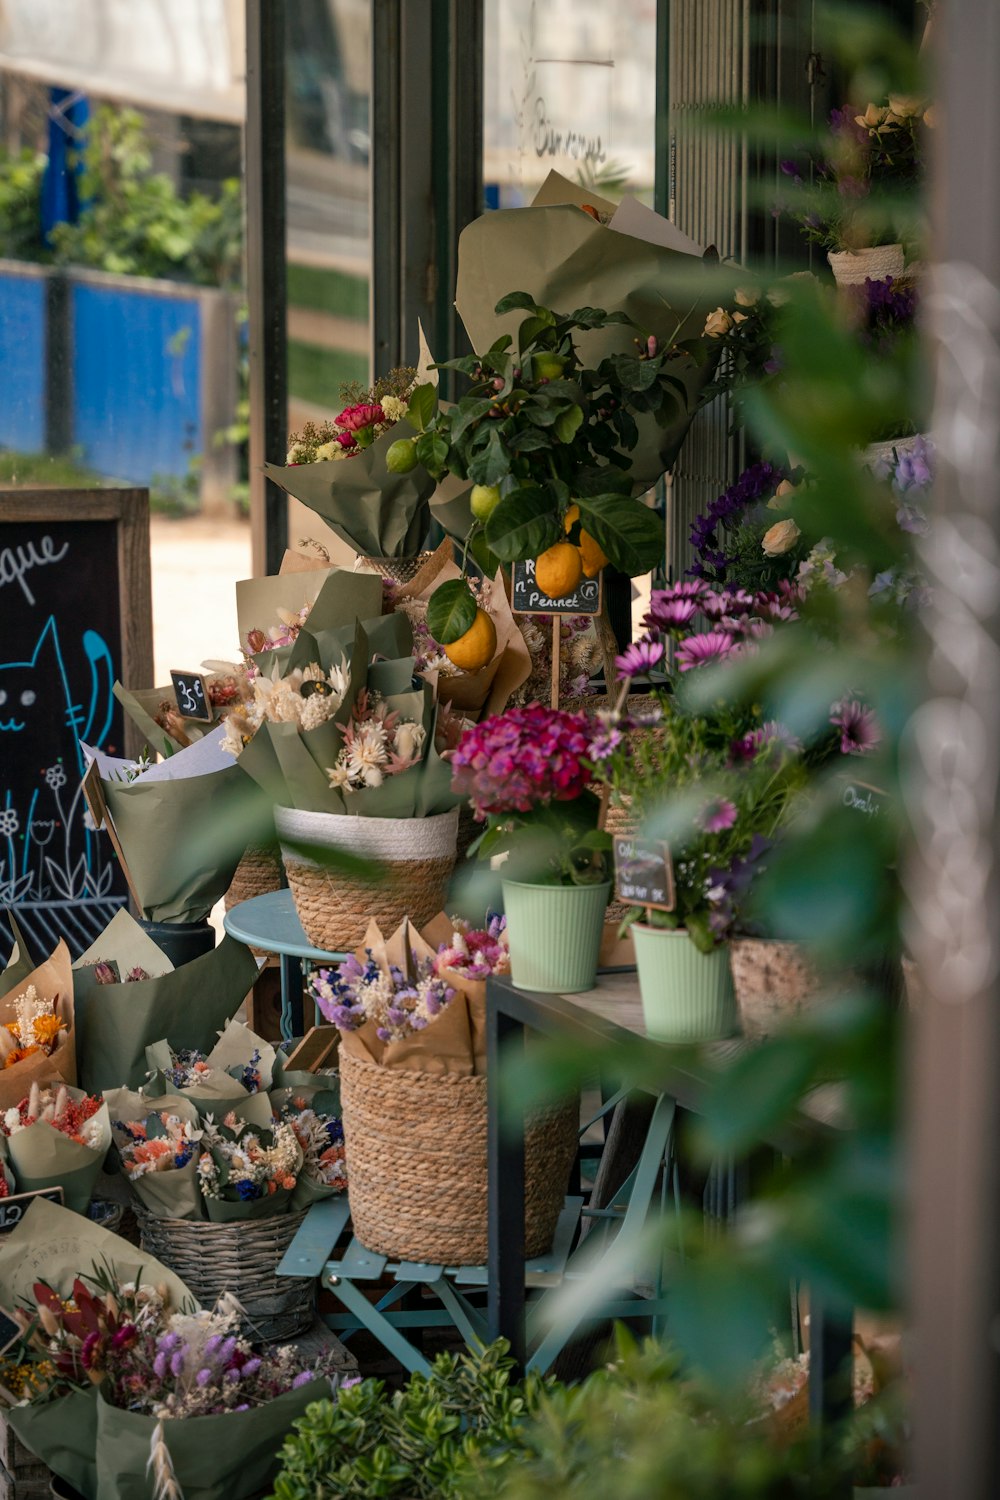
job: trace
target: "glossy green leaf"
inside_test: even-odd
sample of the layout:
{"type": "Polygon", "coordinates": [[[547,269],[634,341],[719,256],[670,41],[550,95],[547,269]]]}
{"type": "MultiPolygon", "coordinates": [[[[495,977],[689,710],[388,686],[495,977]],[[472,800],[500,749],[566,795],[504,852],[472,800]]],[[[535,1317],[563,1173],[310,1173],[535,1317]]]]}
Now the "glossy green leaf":
{"type": "Polygon", "coordinates": [[[487,521],[485,535],[487,544],[500,560],[507,563],[536,556],[559,539],[560,527],[552,496],[540,488],[523,488],[513,492],[500,502],[487,521]]]}
{"type": "Polygon", "coordinates": [[[616,567],[630,576],[639,575],[657,566],[662,558],[665,542],[663,523],[656,513],[638,501],[613,494],[577,497],[582,517],[586,517],[586,529],[616,567]]]}
{"type": "Polygon", "coordinates": [[[408,419],[413,426],[422,432],[431,423],[437,410],[438,398],[437,388],[430,382],[418,387],[411,395],[407,413],[408,419]]]}
{"type": "Polygon", "coordinates": [[[583,420],[583,412],[579,405],[574,404],[558,416],[554,424],[554,432],[558,442],[566,444],[571,443],[583,420]]]}
{"type": "Polygon", "coordinates": [[[440,585],[430,597],[427,608],[426,623],[431,634],[441,645],[448,645],[457,640],[471,628],[476,618],[476,602],[465,579],[454,579],[440,585]]]}

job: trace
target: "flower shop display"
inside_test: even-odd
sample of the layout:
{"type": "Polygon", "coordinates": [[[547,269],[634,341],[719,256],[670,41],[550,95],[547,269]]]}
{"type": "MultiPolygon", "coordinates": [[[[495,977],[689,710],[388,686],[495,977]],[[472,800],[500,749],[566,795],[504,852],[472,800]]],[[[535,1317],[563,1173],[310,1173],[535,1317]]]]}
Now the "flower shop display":
{"type": "Polygon", "coordinates": [[[145,737],[152,748],[162,754],[172,754],[175,750],[185,748],[208,733],[226,712],[242,696],[243,684],[238,668],[229,664],[203,664],[206,690],[213,717],[211,723],[186,717],[179,709],[173,686],[125,689],[118,681],[113,686],[114,695],[145,737]]]}
{"type": "MultiPolygon", "coordinates": [[[[387,940],[372,922],[362,948],[336,968],[315,970],[309,988],[321,1011],[341,1032],[340,1063],[344,1133],[351,1213],[355,1235],[370,1249],[386,1255],[449,1265],[483,1263],[486,1255],[486,1114],[484,977],[469,978],[452,962],[439,969],[436,948],[405,921],[387,940]]],[[[576,1149],[577,1105],[575,1100],[536,1113],[530,1120],[526,1148],[526,1247],[529,1257],[549,1249],[576,1149]]],[[[447,918],[434,923],[437,935],[450,928],[447,918]]]]}
{"type": "Polygon", "coordinates": [[[149,1500],[162,1493],[215,1498],[258,1495],[273,1473],[282,1436],[313,1399],[336,1390],[337,1380],[327,1355],[303,1360],[291,1346],[257,1351],[241,1331],[238,1305],[226,1298],[210,1308],[199,1307],[186,1287],[148,1256],[140,1266],[133,1249],[105,1231],[97,1241],[90,1227],[74,1255],[64,1243],[57,1255],[40,1255],[53,1269],[36,1272],[40,1234],[67,1229],[61,1209],[39,1216],[34,1205],[13,1238],[32,1264],[26,1278],[9,1275],[9,1260],[0,1269],[6,1299],[16,1285],[23,1338],[0,1365],[0,1385],[10,1381],[32,1392],[30,1404],[10,1406],[5,1415],[19,1433],[90,1500],[149,1500]],[[59,1423],[73,1432],[72,1448],[50,1440],[59,1423]]]}
{"type": "MultiPolygon", "coordinates": [[[[15,1108],[30,1091],[33,1084],[64,1083],[73,1086],[77,1081],[77,1052],[78,1042],[73,977],[69,950],[65,941],[61,939],[47,960],[34,968],[10,990],[0,995],[0,1109],[15,1108]]],[[[0,990],[4,989],[6,975],[0,974],[0,990]]]]}
{"type": "Polygon", "coordinates": [[[610,885],[607,877],[610,837],[598,827],[601,802],[590,788],[595,724],[584,716],[532,705],[492,717],[467,731],[452,756],[454,790],[469,798],[477,818],[488,825],[472,850],[481,860],[504,854],[503,891],[514,984],[548,993],[589,989],[594,982],[610,885]]]}
{"type": "Polygon", "coordinates": [[[270,1091],[277,1055],[275,1048],[240,1022],[229,1021],[213,1048],[206,1053],[198,1049],[174,1049],[163,1039],[145,1048],[149,1074],[141,1092],[152,1098],[159,1094],[178,1094],[188,1099],[198,1108],[221,1116],[258,1093],[270,1091]]]}
{"type": "Polygon", "coordinates": [[[0,1115],[0,1126],[18,1192],[29,1192],[48,1187],[61,1187],[65,1206],[85,1215],[111,1140],[110,1120],[104,1101],[62,1084],[41,1086],[35,1081],[26,1097],[0,1115]]]}
{"type": "Polygon", "coordinates": [[[401,471],[389,458],[399,437],[412,435],[408,417],[417,370],[394,370],[367,391],[345,386],[342,393],[347,404],[334,420],[320,429],[313,425],[291,438],[287,466],[264,465],[270,479],[318,513],[332,530],[376,570],[404,582],[416,572],[423,560],[421,550],[430,522],[428,500],[435,483],[421,466],[401,471]]]}

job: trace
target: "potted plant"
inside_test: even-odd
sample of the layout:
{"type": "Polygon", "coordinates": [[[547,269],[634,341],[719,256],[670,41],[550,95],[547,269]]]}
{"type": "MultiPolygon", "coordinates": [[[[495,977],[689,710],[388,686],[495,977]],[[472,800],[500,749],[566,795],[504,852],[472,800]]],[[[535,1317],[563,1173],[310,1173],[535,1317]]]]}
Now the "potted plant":
{"type": "Polygon", "coordinates": [[[912,237],[912,225],[900,218],[894,198],[918,182],[922,171],[923,139],[928,113],[922,100],[892,93],[883,104],[869,103],[863,113],[850,103],[830,113],[829,131],[822,155],[810,164],[811,183],[807,186],[800,163],[790,159],[781,163],[781,170],[800,189],[800,200],[792,213],[808,240],[825,248],[838,285],[860,285],[868,280],[902,276],[905,264],[904,240],[912,237]]]}
{"type": "Polygon", "coordinates": [[[590,788],[593,738],[599,729],[582,714],[552,710],[533,703],[487,719],[467,731],[452,754],[453,789],[470,800],[477,818],[488,826],[470,850],[483,859],[503,855],[503,894],[514,984],[547,993],[572,993],[593,987],[606,909],[611,891],[608,869],[609,835],[599,828],[600,800],[590,788]]]}
{"type": "Polygon", "coordinates": [[[596,778],[608,788],[610,798],[628,806],[641,836],[664,840],[672,873],[672,899],[663,907],[633,907],[625,917],[633,938],[647,1028],[658,1039],[680,1042],[725,1035],[736,1029],[737,1016],[728,945],[764,856],[806,777],[799,746],[775,724],[763,723],[759,711],[719,699],[704,708],[693,688],[706,667],[754,649],[757,636],[796,613],[790,594],[711,588],[694,579],[652,594],[647,635],[617,659],[626,690],[635,674],[664,674],[669,640],[675,645],[670,688],[653,686],[659,710],[636,717],[624,710],[607,717],[592,746],[596,778]],[[701,616],[710,627],[696,634],[693,627],[701,616]]]}

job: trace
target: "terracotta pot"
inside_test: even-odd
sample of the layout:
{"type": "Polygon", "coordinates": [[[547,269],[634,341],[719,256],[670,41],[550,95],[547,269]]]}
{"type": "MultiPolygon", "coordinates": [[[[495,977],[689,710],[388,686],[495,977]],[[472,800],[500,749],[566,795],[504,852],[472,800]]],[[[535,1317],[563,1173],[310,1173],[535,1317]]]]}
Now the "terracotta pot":
{"type": "Polygon", "coordinates": [[[730,942],[730,961],[737,1004],[744,1036],[762,1038],[781,1028],[782,1024],[812,1003],[820,991],[820,981],[800,944],[771,939],[741,938],[730,942]]]}

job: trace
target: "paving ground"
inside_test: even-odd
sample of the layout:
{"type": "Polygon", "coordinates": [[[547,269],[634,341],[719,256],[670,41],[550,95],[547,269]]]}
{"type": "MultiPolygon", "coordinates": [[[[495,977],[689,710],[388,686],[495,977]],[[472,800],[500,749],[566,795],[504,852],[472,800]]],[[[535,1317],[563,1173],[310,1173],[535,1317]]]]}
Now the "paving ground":
{"type": "Polygon", "coordinates": [[[155,516],[151,520],[151,542],[155,684],[169,683],[169,670],[196,670],[204,659],[237,660],[238,654],[235,596],[235,581],[251,576],[250,522],[213,520],[200,517],[171,519],[155,516]]]}

